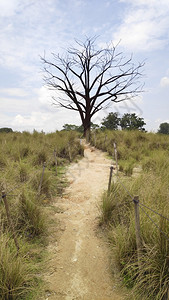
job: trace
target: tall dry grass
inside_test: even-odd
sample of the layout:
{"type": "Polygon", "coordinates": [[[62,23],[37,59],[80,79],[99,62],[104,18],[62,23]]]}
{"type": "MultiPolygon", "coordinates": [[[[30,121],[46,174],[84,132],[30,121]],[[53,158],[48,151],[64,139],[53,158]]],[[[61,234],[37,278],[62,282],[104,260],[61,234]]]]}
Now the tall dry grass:
{"type": "Polygon", "coordinates": [[[169,137],[156,134],[151,134],[136,132],[119,132],[119,137],[117,132],[112,134],[108,132],[110,141],[116,137],[117,148],[120,148],[120,160],[127,162],[126,152],[128,154],[129,164],[131,159],[135,156],[137,150],[139,159],[135,160],[135,166],[141,165],[142,171],[136,176],[124,176],[128,174],[120,172],[119,179],[115,178],[109,193],[104,192],[101,208],[101,223],[108,225],[108,237],[110,245],[113,254],[112,258],[114,266],[119,270],[126,286],[134,291],[134,299],[139,299],[162,300],[167,299],[169,280],[169,221],[161,217],[160,215],[164,216],[168,218],[169,214],[169,137]],[[139,195],[140,204],[139,208],[140,212],[141,236],[142,249],[141,254],[141,267],[138,266],[135,226],[134,204],[131,197],[139,195]],[[161,215],[157,214],[141,205],[145,205],[161,215]],[[143,147],[140,148],[139,142],[143,147]]]}
{"type": "Polygon", "coordinates": [[[11,229],[8,223],[6,212],[2,198],[0,204],[0,299],[4,300],[11,299],[18,299],[23,300],[30,299],[38,299],[40,295],[38,288],[41,281],[38,269],[40,270],[43,257],[45,250],[44,245],[46,240],[48,229],[48,221],[49,217],[45,210],[45,206],[52,201],[57,194],[62,192],[66,184],[64,178],[65,166],[73,160],[80,158],[83,154],[83,149],[78,140],[78,135],[73,132],[58,132],[49,134],[39,133],[35,130],[32,135],[28,132],[19,133],[0,133],[0,196],[4,190],[6,194],[15,235],[18,240],[20,248],[18,256],[15,246],[11,229]],[[39,186],[42,175],[43,163],[46,162],[46,166],[41,189],[39,195],[39,186]],[[56,174],[56,168],[54,154],[54,150],[56,151],[57,161],[57,177],[56,174]]]}

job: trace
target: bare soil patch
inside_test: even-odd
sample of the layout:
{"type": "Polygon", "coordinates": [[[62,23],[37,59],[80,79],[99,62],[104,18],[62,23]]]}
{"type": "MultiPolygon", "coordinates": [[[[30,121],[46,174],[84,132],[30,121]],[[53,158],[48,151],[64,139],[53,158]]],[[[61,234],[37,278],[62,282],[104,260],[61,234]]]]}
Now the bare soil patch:
{"type": "Polygon", "coordinates": [[[107,189],[109,173],[110,162],[102,152],[86,145],[83,159],[77,163],[71,164],[67,171],[67,177],[70,183],[69,187],[66,190],[64,196],[55,202],[56,212],[54,216],[54,222],[57,224],[55,230],[53,227],[53,236],[48,247],[50,254],[50,258],[48,264],[48,269],[45,275],[45,280],[48,286],[45,299],[51,300],[58,299],[73,300],[77,299],[92,300],[102,300],[111,299],[118,300],[126,299],[126,293],[120,289],[116,279],[111,274],[109,264],[109,249],[106,244],[98,229],[99,204],[101,195],[104,189],[107,189]]]}

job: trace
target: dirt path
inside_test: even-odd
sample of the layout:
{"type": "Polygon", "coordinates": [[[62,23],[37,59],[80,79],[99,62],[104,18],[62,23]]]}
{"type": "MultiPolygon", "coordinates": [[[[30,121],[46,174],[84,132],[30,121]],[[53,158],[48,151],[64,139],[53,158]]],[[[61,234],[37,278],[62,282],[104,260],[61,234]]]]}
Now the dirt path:
{"type": "Polygon", "coordinates": [[[58,219],[62,232],[58,241],[52,240],[49,246],[49,250],[51,253],[51,258],[49,262],[49,267],[45,279],[49,286],[49,290],[46,294],[46,299],[50,300],[59,299],[71,300],[75,299],[94,300],[103,300],[110,299],[119,300],[125,299],[125,294],[116,287],[115,281],[112,280],[110,273],[108,259],[108,249],[104,241],[98,235],[98,206],[102,191],[107,188],[108,182],[110,162],[101,151],[93,149],[86,145],[85,156],[78,164],[72,164],[68,169],[67,175],[71,185],[66,190],[66,195],[55,204],[59,212],[55,214],[56,221],[58,219]]]}

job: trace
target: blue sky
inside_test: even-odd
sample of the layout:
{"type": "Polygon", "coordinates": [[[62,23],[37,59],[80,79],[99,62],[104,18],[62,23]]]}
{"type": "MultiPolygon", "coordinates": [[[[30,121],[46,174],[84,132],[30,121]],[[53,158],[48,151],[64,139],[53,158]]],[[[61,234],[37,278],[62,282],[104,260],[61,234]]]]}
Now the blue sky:
{"type": "Polygon", "coordinates": [[[93,118],[93,122],[98,123],[111,111],[117,111],[121,114],[129,112],[134,112],[145,120],[147,131],[157,131],[160,123],[169,121],[169,0],[163,0],[71,0],[0,0],[0,127],[8,127],[21,131],[26,130],[31,131],[35,129],[39,131],[51,132],[56,130],[60,130],[65,123],[80,124],[80,119],[77,113],[52,106],[51,92],[44,87],[42,65],[40,58],[45,52],[47,58],[51,57],[51,52],[58,53],[64,53],[67,48],[75,43],[74,39],[85,40],[85,36],[98,36],[96,41],[97,47],[103,47],[112,41],[116,44],[121,41],[118,49],[126,55],[133,54],[133,58],[136,63],[145,60],[144,75],[143,82],[145,82],[144,88],[145,92],[133,101],[113,105],[111,110],[102,111],[93,118]]]}

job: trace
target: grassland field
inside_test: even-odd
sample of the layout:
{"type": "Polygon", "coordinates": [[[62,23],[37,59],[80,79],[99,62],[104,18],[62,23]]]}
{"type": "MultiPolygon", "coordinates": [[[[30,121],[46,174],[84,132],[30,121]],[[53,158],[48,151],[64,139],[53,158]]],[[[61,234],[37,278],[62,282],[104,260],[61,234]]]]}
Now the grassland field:
{"type": "Polygon", "coordinates": [[[168,220],[153,212],[154,211],[169,219],[169,136],[160,134],[147,133],[136,131],[96,131],[92,136],[91,143],[96,147],[107,152],[110,157],[114,157],[114,143],[116,143],[117,148],[118,166],[119,170],[118,181],[116,177],[109,193],[105,192],[103,196],[101,208],[101,218],[100,223],[106,228],[107,236],[112,252],[112,271],[116,268],[121,274],[122,279],[125,285],[133,291],[133,299],[159,299],[168,299],[169,273],[169,220],[168,220]],[[141,267],[138,266],[137,251],[135,228],[135,221],[134,206],[131,197],[139,196],[140,206],[139,204],[141,229],[141,242],[142,246],[141,253],[141,267]],[[150,210],[144,207],[146,206],[152,209],[150,210]],[[136,174],[135,170],[140,170],[136,174]]]}
{"type": "MultiPolygon", "coordinates": [[[[169,135],[164,135],[134,131],[98,131],[91,134],[91,144],[97,148],[108,153],[109,157],[114,157],[114,142],[117,146],[117,151],[119,174],[119,180],[114,180],[109,193],[104,192],[102,199],[100,223],[105,231],[112,251],[112,271],[120,272],[123,282],[133,293],[133,299],[156,300],[168,299],[169,271],[169,226],[168,220],[153,212],[157,212],[163,216],[169,218],[169,135]],[[135,226],[134,206],[130,196],[138,195],[141,203],[152,209],[151,211],[140,205],[141,241],[142,245],[141,258],[141,267],[138,266],[135,226]],[[134,173],[136,169],[140,169],[138,173],[134,173]]],[[[0,204],[0,295],[2,300],[11,299],[29,300],[38,299],[42,284],[41,275],[44,265],[49,222],[49,217],[45,209],[57,195],[61,194],[66,184],[64,177],[65,167],[72,161],[78,160],[83,154],[83,149],[79,142],[79,137],[77,133],[64,131],[49,134],[39,133],[35,131],[32,134],[28,132],[19,133],[0,133],[0,193],[5,192],[9,207],[11,220],[14,228],[14,232],[19,244],[19,254],[16,249],[11,228],[8,221],[2,196],[0,204]],[[40,193],[38,192],[44,161],[46,165],[40,193]],[[57,175],[56,172],[56,162],[54,156],[54,149],[57,157],[57,175]]]]}
{"type": "Polygon", "coordinates": [[[78,135],[74,132],[58,132],[49,134],[39,133],[35,131],[32,134],[28,132],[19,133],[0,133],[0,192],[1,196],[0,209],[0,299],[4,300],[7,299],[39,299],[42,285],[41,274],[43,270],[46,252],[45,251],[45,246],[47,242],[48,230],[48,226],[50,226],[50,218],[45,208],[49,205],[56,196],[61,194],[66,185],[66,181],[64,177],[65,167],[72,161],[80,158],[83,154],[83,150],[78,140],[78,135]],[[13,231],[8,220],[1,192],[5,193],[7,202],[9,207],[10,219],[12,223],[13,231]],[[44,162],[46,163],[41,189],[39,192],[39,188],[44,162]],[[15,235],[19,245],[19,254],[14,243],[13,235],[15,235]],[[54,150],[56,154],[56,160],[54,156],[54,150]]]}

